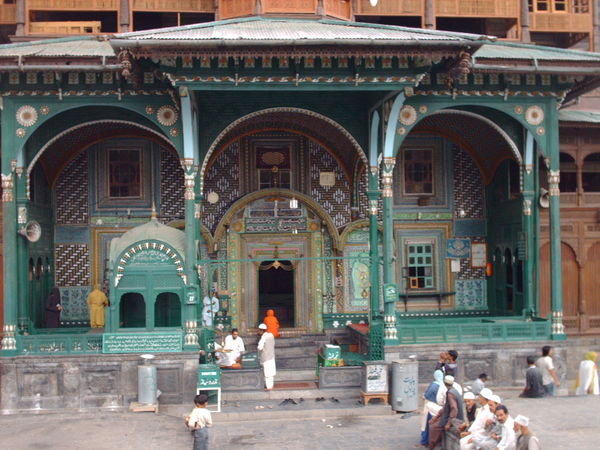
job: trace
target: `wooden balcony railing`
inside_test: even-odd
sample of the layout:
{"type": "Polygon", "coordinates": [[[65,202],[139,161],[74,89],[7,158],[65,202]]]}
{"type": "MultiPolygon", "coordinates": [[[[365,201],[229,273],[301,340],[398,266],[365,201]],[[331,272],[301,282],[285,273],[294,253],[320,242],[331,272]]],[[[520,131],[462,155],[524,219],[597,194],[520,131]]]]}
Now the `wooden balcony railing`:
{"type": "Polygon", "coordinates": [[[0,4],[0,24],[14,24],[16,21],[16,4],[0,4]]]}
{"type": "Polygon", "coordinates": [[[316,14],[318,0],[262,0],[262,9],[265,14],[273,13],[310,14],[316,14]]]}
{"type": "Polygon", "coordinates": [[[350,20],[352,15],[352,5],[351,0],[323,0],[324,11],[325,15],[342,19],[346,20],[350,20]]]}
{"type": "Polygon", "coordinates": [[[493,17],[510,18],[519,18],[520,0],[437,0],[435,4],[435,14],[439,17],[478,17],[489,18],[493,17]]]}
{"type": "Polygon", "coordinates": [[[256,0],[219,0],[219,18],[224,19],[247,16],[255,13],[255,8],[256,0]]]}
{"type": "Polygon", "coordinates": [[[425,1],[421,0],[405,0],[379,1],[375,7],[371,6],[369,0],[356,0],[355,15],[385,15],[408,16],[424,16],[424,7],[425,1]]]}
{"type": "Polygon", "coordinates": [[[101,34],[101,21],[68,21],[60,22],[29,22],[29,35],[73,35],[96,34],[101,34]]]}
{"type": "Polygon", "coordinates": [[[536,12],[530,14],[530,31],[535,32],[563,32],[592,33],[593,23],[593,17],[591,12],[587,13],[550,13],[536,12]]]}
{"type": "Polygon", "coordinates": [[[137,11],[141,12],[145,11],[164,12],[202,12],[213,13],[215,9],[214,4],[214,0],[132,0],[132,11],[137,11]]]}
{"type": "Polygon", "coordinates": [[[119,8],[119,0],[28,0],[25,7],[29,10],[70,10],[93,11],[97,10],[108,11],[117,11],[119,8]]]}

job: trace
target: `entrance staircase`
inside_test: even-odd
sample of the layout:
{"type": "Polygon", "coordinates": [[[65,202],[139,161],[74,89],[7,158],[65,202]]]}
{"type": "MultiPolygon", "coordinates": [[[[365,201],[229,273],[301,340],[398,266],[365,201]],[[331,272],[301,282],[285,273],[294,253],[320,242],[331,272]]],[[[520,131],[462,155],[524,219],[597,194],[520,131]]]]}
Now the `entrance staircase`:
{"type": "MultiPolygon", "coordinates": [[[[386,416],[392,413],[390,405],[376,404],[365,407],[360,401],[360,388],[319,388],[317,373],[317,354],[322,345],[332,342],[332,337],[325,334],[298,333],[298,329],[293,329],[291,333],[284,329],[281,335],[275,342],[275,350],[277,371],[274,388],[271,392],[256,388],[245,390],[230,390],[224,389],[222,393],[223,407],[222,413],[218,415],[218,420],[224,422],[246,420],[271,420],[287,418],[321,418],[321,420],[329,420],[333,417],[360,416],[386,416]]],[[[246,352],[255,352],[259,338],[256,334],[243,336],[246,352]]],[[[241,372],[231,371],[228,375],[233,376],[237,373],[244,376],[241,372]]],[[[259,376],[262,381],[262,370],[259,376]]]]}

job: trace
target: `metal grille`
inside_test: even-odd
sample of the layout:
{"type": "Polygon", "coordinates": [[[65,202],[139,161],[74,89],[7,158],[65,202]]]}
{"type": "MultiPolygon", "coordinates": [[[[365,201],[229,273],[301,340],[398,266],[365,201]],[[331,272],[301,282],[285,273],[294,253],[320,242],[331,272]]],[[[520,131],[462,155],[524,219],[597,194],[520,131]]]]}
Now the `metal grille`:
{"type": "Polygon", "coordinates": [[[160,159],[160,201],[161,209],[160,214],[162,222],[169,222],[173,220],[184,218],[184,173],[177,157],[172,153],[166,150],[161,150],[160,159]]]}
{"type": "Polygon", "coordinates": [[[56,184],[56,218],[57,224],[87,224],[89,215],[88,202],[88,159],[87,152],[84,151],[75,157],[63,170],[56,184]]]}

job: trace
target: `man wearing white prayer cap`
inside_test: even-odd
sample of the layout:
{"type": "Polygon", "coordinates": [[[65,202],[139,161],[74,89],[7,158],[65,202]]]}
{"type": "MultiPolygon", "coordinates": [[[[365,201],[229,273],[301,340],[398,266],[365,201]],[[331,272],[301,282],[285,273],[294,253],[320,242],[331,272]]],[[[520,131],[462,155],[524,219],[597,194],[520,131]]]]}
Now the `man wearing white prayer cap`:
{"type": "Polygon", "coordinates": [[[267,324],[261,323],[258,328],[258,333],[261,337],[258,343],[257,348],[260,353],[260,362],[263,367],[265,382],[265,390],[269,391],[273,389],[274,382],[274,378],[276,374],[275,354],[274,350],[275,346],[274,335],[267,331],[267,324]]]}
{"type": "Polygon", "coordinates": [[[495,409],[497,405],[491,398],[495,396],[490,388],[483,388],[480,392],[478,396],[480,407],[476,413],[475,421],[471,425],[468,430],[461,433],[460,448],[462,450],[475,450],[474,438],[480,438],[489,434],[486,430],[486,425],[489,421],[490,424],[495,421],[495,409]]]}
{"type": "Polygon", "coordinates": [[[541,448],[538,438],[534,436],[529,428],[529,420],[526,416],[518,415],[514,420],[514,430],[517,434],[516,450],[540,450],[541,448]]]}

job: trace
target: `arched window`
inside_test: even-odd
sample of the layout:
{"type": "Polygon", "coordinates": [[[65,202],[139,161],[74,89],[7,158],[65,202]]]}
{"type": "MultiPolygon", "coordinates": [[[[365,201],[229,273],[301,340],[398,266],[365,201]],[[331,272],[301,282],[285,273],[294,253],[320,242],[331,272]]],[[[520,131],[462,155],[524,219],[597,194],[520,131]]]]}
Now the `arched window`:
{"type": "Polygon", "coordinates": [[[37,262],[36,277],[37,280],[40,280],[44,272],[44,264],[43,266],[42,258],[38,258],[37,262]]]}
{"type": "Polygon", "coordinates": [[[585,158],[582,171],[582,186],[584,192],[600,192],[600,153],[596,153],[589,155],[585,158]]]}
{"type": "Polygon", "coordinates": [[[181,327],[181,304],[179,296],[177,294],[169,292],[165,292],[158,295],[155,302],[155,327],[181,327]]]}
{"type": "Polygon", "coordinates": [[[120,327],[125,328],[144,328],[146,324],[146,307],[143,295],[136,293],[126,293],[121,297],[120,304],[120,327]]]}
{"type": "Polygon", "coordinates": [[[561,192],[568,192],[572,193],[577,191],[577,179],[576,166],[574,158],[570,155],[566,153],[560,152],[560,182],[559,187],[561,192]]]}
{"type": "Polygon", "coordinates": [[[34,261],[31,257],[29,260],[28,269],[28,277],[29,281],[32,281],[35,277],[35,268],[34,261]]]}
{"type": "Polygon", "coordinates": [[[520,174],[520,168],[518,163],[513,160],[509,160],[509,180],[510,198],[518,198],[521,189],[520,174]]]}

